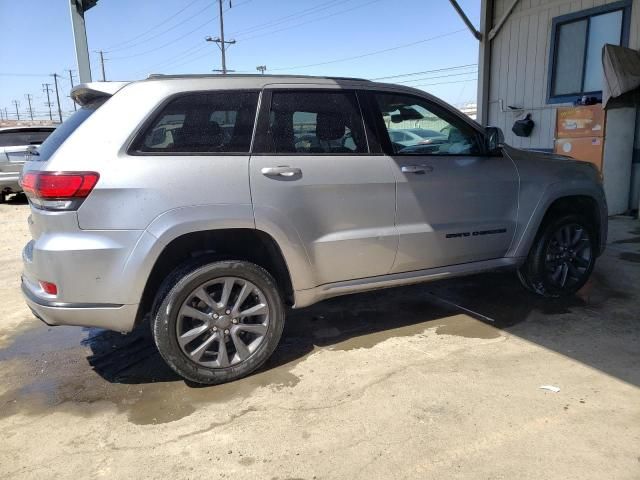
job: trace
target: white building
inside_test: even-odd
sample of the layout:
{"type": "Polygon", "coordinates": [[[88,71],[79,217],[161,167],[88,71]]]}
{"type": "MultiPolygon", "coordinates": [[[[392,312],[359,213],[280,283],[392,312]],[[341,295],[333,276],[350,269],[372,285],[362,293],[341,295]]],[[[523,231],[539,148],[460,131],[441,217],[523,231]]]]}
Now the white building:
{"type": "MultiPolygon", "coordinates": [[[[506,142],[517,147],[552,151],[554,147],[557,110],[584,96],[601,98],[603,81],[602,50],[604,44],[620,45],[640,51],[640,0],[482,0],[478,95],[478,120],[483,124],[501,127],[505,134],[506,142]],[[514,121],[530,114],[535,126],[529,137],[518,137],[511,132],[514,121]]],[[[612,214],[638,208],[640,189],[640,107],[632,101],[622,108],[607,111],[603,171],[612,214]]]]}

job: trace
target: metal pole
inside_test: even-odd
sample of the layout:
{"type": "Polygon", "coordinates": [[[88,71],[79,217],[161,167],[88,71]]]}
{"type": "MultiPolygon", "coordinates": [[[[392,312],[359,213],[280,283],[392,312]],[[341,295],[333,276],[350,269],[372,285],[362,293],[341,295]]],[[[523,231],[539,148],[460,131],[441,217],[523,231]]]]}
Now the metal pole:
{"type": "Polygon", "coordinates": [[[57,80],[58,75],[55,73],[51,75],[54,77],[55,91],[56,95],[57,103],[59,118],[60,123],[62,123],[62,115],[60,102],[59,97],[58,83],[57,80]]]}
{"type": "MultiPolygon", "coordinates": [[[[73,89],[74,85],[73,80],[73,70],[69,69],[66,70],[69,72],[69,77],[71,89],[73,89]]],[[[74,111],[77,111],[77,106],[75,102],[75,100],[73,103],[74,111]]]]}
{"type": "Polygon", "coordinates": [[[223,11],[222,0],[218,0],[219,8],[220,37],[221,57],[222,64],[221,66],[223,75],[227,73],[226,64],[225,47],[224,28],[223,11]]]}
{"type": "Polygon", "coordinates": [[[101,65],[102,77],[102,81],[104,82],[106,81],[105,68],[103,52],[101,49],[99,52],[101,65]]]}
{"type": "Polygon", "coordinates": [[[471,32],[477,40],[481,40],[482,36],[481,34],[475,27],[471,22],[456,0],[449,0],[453,7],[461,18],[467,27],[471,32]]]}
{"type": "Polygon", "coordinates": [[[30,94],[26,94],[25,96],[28,102],[28,107],[30,118],[32,121],[34,120],[33,115],[32,104],[31,106],[32,95],[30,94]]]}
{"type": "Polygon", "coordinates": [[[43,91],[44,92],[45,92],[47,96],[47,101],[46,105],[48,106],[50,119],[52,122],[52,112],[51,108],[52,104],[50,100],[50,91],[51,93],[50,85],[52,85],[48,83],[44,83],[43,85],[42,83],[43,91]]]}
{"type": "Polygon", "coordinates": [[[15,105],[17,118],[18,122],[20,120],[19,109],[18,110],[19,105],[19,101],[15,100],[12,100],[12,103],[15,105]]]}
{"type": "Polygon", "coordinates": [[[70,9],[71,19],[74,37],[74,42],[80,82],[85,83],[92,81],[88,46],[85,26],[84,11],[81,0],[69,0],[70,4],[70,9]]]}

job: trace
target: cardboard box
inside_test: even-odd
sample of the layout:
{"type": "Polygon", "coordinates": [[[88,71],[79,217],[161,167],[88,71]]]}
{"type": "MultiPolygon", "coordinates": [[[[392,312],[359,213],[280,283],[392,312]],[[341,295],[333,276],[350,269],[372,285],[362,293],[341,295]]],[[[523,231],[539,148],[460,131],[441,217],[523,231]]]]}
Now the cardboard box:
{"type": "Polygon", "coordinates": [[[564,138],[555,140],[554,152],[560,154],[570,156],[578,160],[587,161],[595,165],[602,172],[604,141],[603,137],[584,137],[582,138],[564,138]]]}
{"type": "Polygon", "coordinates": [[[605,133],[605,113],[600,104],[588,106],[565,107],[557,109],[556,122],[556,138],[595,137],[604,137],[605,133]]]}

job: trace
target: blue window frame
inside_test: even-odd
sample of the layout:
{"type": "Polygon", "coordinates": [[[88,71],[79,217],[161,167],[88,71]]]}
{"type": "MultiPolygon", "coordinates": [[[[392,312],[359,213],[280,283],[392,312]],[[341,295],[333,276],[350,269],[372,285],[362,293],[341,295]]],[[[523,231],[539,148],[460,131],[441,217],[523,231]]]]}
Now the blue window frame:
{"type": "Polygon", "coordinates": [[[552,24],[547,89],[547,103],[573,102],[584,95],[601,98],[602,86],[602,71],[601,54],[603,45],[607,43],[628,46],[632,0],[623,0],[594,8],[554,18],[552,24]]]}

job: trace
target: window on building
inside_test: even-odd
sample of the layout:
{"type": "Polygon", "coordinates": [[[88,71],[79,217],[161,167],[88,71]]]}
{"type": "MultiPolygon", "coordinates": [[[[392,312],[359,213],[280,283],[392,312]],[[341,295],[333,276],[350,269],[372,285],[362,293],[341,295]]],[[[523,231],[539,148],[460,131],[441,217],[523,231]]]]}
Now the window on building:
{"type": "Polygon", "coordinates": [[[553,22],[551,59],[549,85],[549,102],[572,101],[583,95],[599,95],[602,89],[603,79],[602,60],[602,49],[605,44],[626,45],[628,40],[628,29],[630,1],[627,0],[555,18],[553,22]]]}
{"type": "Polygon", "coordinates": [[[168,103],[143,135],[137,148],[138,152],[153,153],[244,153],[249,152],[258,98],[258,92],[245,92],[227,91],[211,93],[197,93],[181,96],[168,103]]]}

